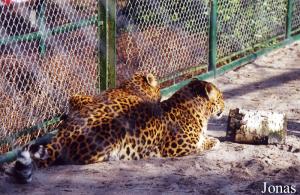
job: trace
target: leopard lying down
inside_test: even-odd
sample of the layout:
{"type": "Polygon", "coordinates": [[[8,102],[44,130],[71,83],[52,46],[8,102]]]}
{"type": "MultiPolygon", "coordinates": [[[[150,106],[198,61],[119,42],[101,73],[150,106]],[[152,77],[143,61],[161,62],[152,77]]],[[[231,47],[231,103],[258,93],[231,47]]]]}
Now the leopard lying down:
{"type": "MultiPolygon", "coordinates": [[[[111,160],[134,160],[143,159],[151,157],[177,157],[197,153],[218,147],[219,142],[217,139],[206,136],[206,130],[208,119],[212,116],[220,116],[224,109],[224,102],[222,94],[214,85],[208,82],[196,80],[192,80],[190,83],[178,91],[169,99],[159,103],[148,101],[143,101],[135,104],[124,112],[115,113],[113,107],[107,106],[107,102],[103,101],[90,104],[84,104],[79,110],[73,112],[61,126],[58,133],[51,143],[45,146],[39,146],[38,150],[30,154],[34,161],[38,166],[43,167],[50,165],[59,157],[64,157],[68,163],[77,164],[87,164],[111,160]]],[[[31,164],[28,153],[23,152],[20,159],[28,159],[29,164],[31,164]]],[[[131,102],[125,97],[121,97],[117,102],[131,102]]],[[[121,107],[123,110],[126,106],[121,107]]]]}
{"type": "MultiPolygon", "coordinates": [[[[15,177],[18,182],[25,183],[31,181],[32,167],[32,158],[39,168],[53,163],[55,160],[64,155],[65,151],[72,152],[77,150],[75,142],[80,141],[80,135],[88,138],[88,134],[86,131],[92,132],[96,124],[101,125],[112,118],[126,113],[134,106],[141,102],[148,102],[157,103],[161,100],[159,85],[154,75],[150,74],[145,74],[141,72],[137,72],[127,81],[122,84],[117,88],[107,90],[99,95],[93,96],[76,95],[70,98],[69,103],[69,112],[67,116],[67,119],[63,120],[59,127],[58,126],[59,131],[55,138],[47,145],[45,147],[37,145],[24,147],[23,151],[18,154],[17,160],[13,169],[7,171],[6,173],[15,177]],[[29,147],[30,153],[27,151],[29,147]],[[69,146],[72,142],[72,147],[69,146]]],[[[83,143],[81,143],[81,150],[83,143]]]]}

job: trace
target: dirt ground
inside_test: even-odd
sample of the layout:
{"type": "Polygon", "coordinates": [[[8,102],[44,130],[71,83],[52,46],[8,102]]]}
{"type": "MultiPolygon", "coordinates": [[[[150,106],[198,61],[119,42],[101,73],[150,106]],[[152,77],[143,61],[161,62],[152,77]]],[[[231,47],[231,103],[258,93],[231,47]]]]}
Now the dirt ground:
{"type": "Polygon", "coordinates": [[[264,145],[245,145],[228,142],[224,139],[227,122],[227,115],[220,120],[211,121],[208,128],[209,134],[220,138],[222,142],[219,149],[198,155],[168,159],[155,159],[136,161],[115,161],[83,166],[58,166],[36,171],[32,183],[28,185],[15,184],[1,172],[0,175],[0,194],[210,194],[261,194],[265,181],[270,185],[296,185],[296,194],[300,194],[300,41],[290,46],[275,51],[243,67],[225,74],[212,81],[224,92],[227,104],[226,115],[230,108],[240,108],[277,111],[286,113],[288,117],[288,131],[287,144],[282,146],[264,145]]]}

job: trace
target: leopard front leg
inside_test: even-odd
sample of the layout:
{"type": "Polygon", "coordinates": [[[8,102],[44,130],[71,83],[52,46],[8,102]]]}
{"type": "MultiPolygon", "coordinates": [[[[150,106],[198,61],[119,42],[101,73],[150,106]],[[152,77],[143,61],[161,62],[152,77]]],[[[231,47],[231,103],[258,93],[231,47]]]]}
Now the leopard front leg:
{"type": "Polygon", "coordinates": [[[197,142],[195,138],[192,138],[187,135],[188,134],[183,133],[180,133],[176,134],[167,134],[161,146],[161,153],[163,157],[175,157],[186,156],[197,152],[197,142]]]}
{"type": "Polygon", "coordinates": [[[182,134],[178,135],[178,133],[176,136],[172,136],[171,138],[166,140],[162,148],[161,149],[162,156],[167,157],[175,157],[184,156],[192,154],[201,153],[206,150],[210,150],[218,148],[220,144],[219,140],[215,138],[206,136],[202,136],[198,139],[194,137],[190,137],[186,134],[182,134]]]}
{"type": "Polygon", "coordinates": [[[219,148],[220,147],[220,143],[219,139],[213,137],[209,137],[210,136],[206,137],[206,138],[203,144],[204,144],[203,148],[205,149],[203,150],[215,150],[219,148]]]}
{"type": "Polygon", "coordinates": [[[216,138],[208,136],[202,136],[204,137],[200,138],[199,142],[197,144],[197,150],[198,152],[202,152],[206,150],[214,150],[218,149],[220,145],[220,141],[216,138]]]}

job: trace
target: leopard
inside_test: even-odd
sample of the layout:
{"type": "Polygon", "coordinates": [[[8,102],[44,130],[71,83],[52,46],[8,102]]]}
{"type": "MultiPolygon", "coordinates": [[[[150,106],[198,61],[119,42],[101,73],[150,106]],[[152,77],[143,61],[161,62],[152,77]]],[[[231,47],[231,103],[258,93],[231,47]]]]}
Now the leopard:
{"type": "Polygon", "coordinates": [[[219,139],[207,136],[207,128],[208,120],[212,117],[221,117],[224,110],[225,105],[222,93],[215,85],[209,82],[194,79],[179,90],[167,100],[157,102],[145,101],[136,102],[123,98],[116,100],[119,102],[128,101],[131,105],[130,109],[125,109],[124,112],[116,114],[113,107],[106,105],[106,102],[87,104],[77,111],[73,113],[63,125],[64,131],[60,131],[50,144],[45,147],[41,146],[35,154],[34,162],[37,162],[44,167],[50,165],[59,155],[63,156],[73,164],[91,164],[105,161],[120,160],[133,160],[146,159],[154,157],[177,157],[186,156],[192,154],[197,154],[207,150],[217,149],[220,143],[219,139]]]}
{"type": "Polygon", "coordinates": [[[14,169],[7,170],[7,174],[16,178],[17,182],[22,183],[27,183],[31,181],[32,162],[36,160],[36,167],[44,167],[49,165],[47,164],[51,164],[60,156],[61,156],[67,145],[67,144],[71,143],[71,139],[76,139],[76,134],[82,134],[83,128],[89,126],[93,123],[109,120],[109,118],[123,114],[129,110],[131,106],[133,106],[143,101],[148,102],[159,102],[161,98],[160,91],[160,87],[155,76],[151,73],[139,72],[135,72],[131,78],[116,88],[106,90],[98,95],[93,96],[78,94],[71,96],[68,103],[69,105],[69,111],[61,117],[61,122],[58,127],[58,134],[52,139],[50,143],[45,146],[33,145],[26,145],[23,149],[18,152],[14,169]],[[87,124],[82,120],[78,120],[87,117],[86,113],[90,110],[95,110],[99,113],[86,120],[87,124]],[[47,157],[41,153],[43,149],[47,153],[47,157]]]}
{"type": "Polygon", "coordinates": [[[71,96],[69,100],[69,111],[71,112],[76,110],[80,110],[83,107],[89,104],[95,104],[96,102],[107,101],[113,101],[116,97],[119,98],[133,97],[139,99],[138,101],[152,101],[157,102],[161,100],[160,87],[156,77],[152,73],[136,72],[131,77],[131,78],[126,81],[116,88],[108,89],[103,92],[99,95],[93,96],[78,94],[71,96]]]}
{"type": "Polygon", "coordinates": [[[162,129],[164,136],[161,138],[159,146],[160,156],[165,157],[177,157],[200,153],[204,151],[219,149],[220,141],[216,138],[207,135],[207,126],[210,118],[221,119],[225,108],[225,103],[222,92],[215,85],[210,82],[193,79],[189,84],[181,89],[168,99],[160,103],[163,111],[162,123],[163,125],[162,129]]]}

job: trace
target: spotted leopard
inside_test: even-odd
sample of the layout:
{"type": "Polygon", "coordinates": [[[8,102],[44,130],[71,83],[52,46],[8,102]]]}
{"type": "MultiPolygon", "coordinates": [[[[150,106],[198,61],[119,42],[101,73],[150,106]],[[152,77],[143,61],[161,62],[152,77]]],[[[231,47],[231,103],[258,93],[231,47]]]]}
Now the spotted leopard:
{"type": "Polygon", "coordinates": [[[215,138],[206,136],[206,129],[208,121],[211,116],[220,116],[224,109],[224,101],[221,91],[211,83],[195,79],[178,91],[169,99],[162,102],[141,101],[137,102],[126,98],[121,98],[114,101],[130,104],[130,108],[123,107],[125,112],[115,112],[116,109],[107,105],[110,101],[92,102],[84,105],[78,110],[71,114],[61,127],[65,131],[60,131],[50,144],[45,147],[40,147],[36,154],[34,161],[44,166],[51,164],[59,155],[63,155],[67,160],[74,164],[87,164],[111,160],[132,160],[145,159],[151,157],[177,157],[197,153],[217,147],[220,142],[215,138]]]}
{"type": "Polygon", "coordinates": [[[99,95],[95,96],[77,95],[70,98],[69,103],[69,112],[64,118],[64,119],[58,128],[58,134],[52,139],[50,143],[45,146],[41,146],[35,145],[27,147],[20,153],[15,165],[15,169],[7,173],[16,176],[21,183],[25,183],[31,180],[31,171],[24,171],[26,167],[30,170],[32,169],[31,161],[28,157],[32,158],[38,167],[45,167],[53,163],[60,157],[67,157],[66,160],[72,162],[79,163],[90,163],[94,161],[93,159],[88,159],[88,162],[84,154],[95,155],[95,151],[99,146],[103,144],[96,135],[99,127],[110,122],[112,118],[117,117],[126,113],[133,107],[141,102],[158,103],[161,99],[160,94],[159,85],[154,75],[138,72],[133,75],[131,79],[123,83],[117,88],[107,90],[99,95]]]}

